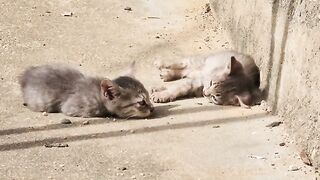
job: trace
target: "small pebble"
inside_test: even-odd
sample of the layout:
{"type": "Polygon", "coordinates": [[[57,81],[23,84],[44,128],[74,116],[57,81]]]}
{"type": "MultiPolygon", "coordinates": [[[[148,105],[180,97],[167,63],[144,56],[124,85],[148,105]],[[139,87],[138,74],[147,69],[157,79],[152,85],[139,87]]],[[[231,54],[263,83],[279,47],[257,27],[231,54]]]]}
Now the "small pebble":
{"type": "Polygon", "coordinates": [[[303,162],[305,164],[309,166],[312,166],[312,163],[308,155],[305,150],[302,150],[299,154],[300,158],[303,162]]]}
{"type": "Polygon", "coordinates": [[[130,130],[130,133],[135,133],[135,130],[130,130]]]}
{"type": "Polygon", "coordinates": [[[285,143],[283,142],[278,145],[280,146],[285,146],[285,143]]]}
{"type": "Polygon", "coordinates": [[[73,16],[73,12],[65,12],[61,14],[62,16],[69,17],[73,16]]]}
{"type": "Polygon", "coordinates": [[[62,119],[61,122],[61,124],[71,124],[72,123],[71,120],[67,119],[62,119]]]}
{"type": "Polygon", "coordinates": [[[124,171],[128,169],[125,167],[120,167],[122,168],[118,168],[118,170],[124,171]]]}
{"type": "Polygon", "coordinates": [[[208,3],[206,4],[205,5],[205,13],[209,13],[211,10],[210,4],[208,3]]]}
{"type": "Polygon", "coordinates": [[[271,166],[275,166],[275,164],[271,164],[271,166]]]}
{"type": "Polygon", "coordinates": [[[220,126],[219,125],[216,125],[212,126],[212,128],[220,128],[220,126]]]}
{"type": "Polygon", "coordinates": [[[54,143],[52,144],[47,144],[43,145],[47,148],[51,148],[53,147],[62,148],[69,147],[69,145],[68,144],[58,143],[54,143]]]}
{"type": "Polygon", "coordinates": [[[270,127],[271,128],[276,127],[283,123],[284,122],[278,121],[276,121],[271,123],[267,125],[266,126],[266,127],[270,127]]]}
{"type": "Polygon", "coordinates": [[[132,11],[132,8],[130,7],[125,7],[124,10],[128,11],[132,11]]]}
{"type": "Polygon", "coordinates": [[[84,125],[88,125],[89,123],[89,121],[87,120],[82,123],[84,125]]]}
{"type": "Polygon", "coordinates": [[[161,37],[159,36],[155,36],[155,38],[159,39],[161,37]]]}
{"type": "Polygon", "coordinates": [[[203,103],[198,102],[197,104],[199,105],[203,105],[203,103]]]}
{"type": "Polygon", "coordinates": [[[47,112],[43,112],[42,115],[44,116],[48,116],[48,113],[47,112]]]}
{"type": "Polygon", "coordinates": [[[145,176],[145,174],[144,173],[140,173],[140,176],[145,176]]]}
{"type": "Polygon", "coordinates": [[[131,179],[136,179],[136,176],[132,176],[131,179]]]}
{"type": "Polygon", "coordinates": [[[289,171],[298,171],[300,168],[293,165],[289,166],[288,172],[289,171]]]}
{"type": "Polygon", "coordinates": [[[113,121],[114,122],[117,120],[114,118],[113,121]]]}

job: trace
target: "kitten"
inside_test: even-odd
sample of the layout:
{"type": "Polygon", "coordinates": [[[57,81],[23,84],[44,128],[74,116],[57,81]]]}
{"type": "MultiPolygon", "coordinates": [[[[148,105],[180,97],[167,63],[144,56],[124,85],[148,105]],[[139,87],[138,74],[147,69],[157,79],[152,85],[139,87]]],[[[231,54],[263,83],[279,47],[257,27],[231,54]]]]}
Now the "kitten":
{"type": "Polygon", "coordinates": [[[176,83],[168,86],[152,89],[151,98],[154,102],[161,103],[172,101],[178,98],[186,96],[205,96],[213,103],[219,105],[239,105],[243,107],[248,107],[254,104],[260,94],[259,85],[260,87],[260,73],[258,68],[254,61],[250,56],[234,51],[223,51],[204,57],[190,59],[186,59],[180,63],[166,64],[162,62],[156,64],[160,71],[160,77],[166,82],[181,79],[176,83]]]}
{"type": "Polygon", "coordinates": [[[39,112],[61,112],[69,116],[80,117],[105,117],[111,115],[115,115],[122,118],[132,118],[130,117],[143,118],[149,116],[152,112],[154,108],[149,99],[149,95],[143,84],[134,78],[129,76],[121,76],[113,80],[107,79],[108,78],[86,76],[77,70],[62,64],[52,64],[28,68],[19,78],[19,82],[21,87],[24,103],[31,110],[39,112]]]}

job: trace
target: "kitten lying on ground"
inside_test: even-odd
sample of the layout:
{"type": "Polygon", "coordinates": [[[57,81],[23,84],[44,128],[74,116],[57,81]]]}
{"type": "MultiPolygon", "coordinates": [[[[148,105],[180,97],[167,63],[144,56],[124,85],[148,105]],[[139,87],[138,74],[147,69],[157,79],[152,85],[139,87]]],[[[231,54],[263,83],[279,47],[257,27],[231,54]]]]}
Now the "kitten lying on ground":
{"type": "Polygon", "coordinates": [[[178,98],[186,96],[206,96],[212,103],[219,105],[239,105],[244,107],[248,107],[254,104],[260,94],[259,85],[260,87],[260,75],[259,70],[253,59],[249,56],[235,51],[226,51],[222,52],[216,53],[203,58],[187,59],[180,63],[166,64],[162,62],[156,64],[160,71],[160,77],[166,82],[181,79],[174,84],[168,86],[152,89],[151,98],[154,102],[161,103],[172,101],[178,98]]]}
{"type": "Polygon", "coordinates": [[[21,87],[24,103],[31,110],[39,112],[61,112],[69,116],[82,117],[105,117],[109,115],[115,115],[122,118],[132,118],[130,117],[143,118],[149,116],[152,112],[154,108],[150,101],[148,92],[140,82],[134,78],[129,76],[121,76],[113,80],[107,79],[108,78],[86,76],[79,71],[65,65],[53,64],[28,68],[19,78],[19,82],[21,87]]]}

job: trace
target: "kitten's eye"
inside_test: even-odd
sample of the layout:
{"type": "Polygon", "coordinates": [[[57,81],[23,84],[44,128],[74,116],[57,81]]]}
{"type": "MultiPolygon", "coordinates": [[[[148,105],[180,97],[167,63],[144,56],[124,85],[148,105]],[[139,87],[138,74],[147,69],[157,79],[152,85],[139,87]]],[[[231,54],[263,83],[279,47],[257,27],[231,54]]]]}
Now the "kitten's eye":
{"type": "Polygon", "coordinates": [[[218,94],[213,95],[216,97],[220,97],[222,95],[218,93],[218,94]]]}
{"type": "Polygon", "coordinates": [[[145,106],[146,105],[146,101],[144,100],[140,101],[137,103],[141,106],[145,106]]]}

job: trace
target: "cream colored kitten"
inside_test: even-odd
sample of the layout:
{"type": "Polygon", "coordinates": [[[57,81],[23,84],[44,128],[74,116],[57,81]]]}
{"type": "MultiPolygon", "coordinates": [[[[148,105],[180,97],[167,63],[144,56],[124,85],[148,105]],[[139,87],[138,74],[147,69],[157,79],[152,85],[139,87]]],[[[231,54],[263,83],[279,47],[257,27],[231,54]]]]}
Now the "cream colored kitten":
{"type": "Polygon", "coordinates": [[[200,96],[204,96],[209,98],[209,100],[215,104],[222,105],[240,105],[244,107],[254,104],[259,95],[260,77],[259,70],[253,59],[249,56],[235,51],[223,51],[204,57],[184,59],[181,63],[167,64],[163,63],[157,63],[156,65],[160,71],[160,77],[165,81],[179,80],[174,83],[165,87],[156,88],[152,90],[151,99],[155,102],[162,103],[176,100],[178,98],[187,96],[191,97],[200,96]]]}

